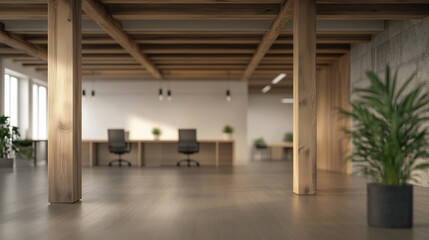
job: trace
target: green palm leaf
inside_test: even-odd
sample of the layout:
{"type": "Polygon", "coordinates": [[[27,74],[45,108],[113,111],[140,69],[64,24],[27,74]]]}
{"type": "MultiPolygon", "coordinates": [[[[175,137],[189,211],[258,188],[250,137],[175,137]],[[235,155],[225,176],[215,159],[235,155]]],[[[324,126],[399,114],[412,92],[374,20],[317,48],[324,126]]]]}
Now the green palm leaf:
{"type": "Polygon", "coordinates": [[[362,173],[374,182],[389,185],[402,185],[417,180],[418,171],[429,169],[429,153],[425,150],[429,148],[428,129],[422,126],[429,120],[429,94],[422,83],[410,89],[410,84],[415,77],[415,73],[408,77],[402,85],[398,84],[398,71],[396,70],[392,80],[390,67],[386,65],[385,78],[384,82],[373,72],[366,73],[370,83],[369,88],[358,88],[352,92],[359,98],[351,103],[351,111],[338,109],[339,114],[345,117],[350,117],[354,122],[354,129],[344,129],[345,134],[350,137],[354,146],[354,150],[348,158],[357,163],[362,173]]]}

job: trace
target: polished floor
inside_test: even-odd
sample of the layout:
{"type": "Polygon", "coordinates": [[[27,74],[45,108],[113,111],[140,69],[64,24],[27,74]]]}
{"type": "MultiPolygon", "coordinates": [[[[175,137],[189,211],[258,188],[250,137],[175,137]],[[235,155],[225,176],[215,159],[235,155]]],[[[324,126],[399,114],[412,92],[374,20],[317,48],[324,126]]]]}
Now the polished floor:
{"type": "Polygon", "coordinates": [[[48,205],[47,200],[47,167],[19,167],[12,170],[0,169],[0,240],[33,239],[120,239],[124,240],[133,239],[182,239],[191,240],[220,239],[224,240],[281,239],[378,239],[429,239],[429,188],[415,187],[415,225],[413,229],[399,230],[372,228],[366,225],[365,181],[361,178],[326,172],[318,172],[319,188],[317,196],[298,196],[291,193],[292,181],[291,163],[285,162],[250,163],[247,167],[225,168],[110,168],[105,167],[83,168],[83,199],[81,203],[70,205],[48,205]]]}

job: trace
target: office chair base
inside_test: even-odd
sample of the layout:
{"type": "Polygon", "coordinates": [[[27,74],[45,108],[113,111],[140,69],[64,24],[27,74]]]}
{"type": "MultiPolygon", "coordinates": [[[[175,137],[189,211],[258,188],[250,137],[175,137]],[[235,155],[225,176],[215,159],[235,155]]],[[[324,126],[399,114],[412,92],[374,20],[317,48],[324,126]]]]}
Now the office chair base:
{"type": "Polygon", "coordinates": [[[112,163],[117,162],[119,163],[119,167],[123,166],[122,165],[122,161],[123,162],[127,163],[130,168],[132,166],[130,162],[126,160],[121,159],[117,159],[117,160],[110,161],[109,163],[109,167],[113,166],[112,165],[112,163]]]}
{"type": "Polygon", "coordinates": [[[190,167],[191,167],[191,163],[195,163],[198,168],[200,165],[198,161],[193,160],[189,159],[185,159],[185,160],[178,161],[177,163],[177,167],[178,167],[182,166],[180,164],[183,162],[187,162],[187,166],[190,167]]]}

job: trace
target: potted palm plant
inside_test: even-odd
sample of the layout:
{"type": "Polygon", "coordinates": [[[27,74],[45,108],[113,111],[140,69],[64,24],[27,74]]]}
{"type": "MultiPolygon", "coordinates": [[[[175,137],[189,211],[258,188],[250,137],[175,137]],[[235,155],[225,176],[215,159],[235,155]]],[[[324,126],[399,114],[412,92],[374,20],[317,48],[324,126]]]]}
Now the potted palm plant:
{"type": "Polygon", "coordinates": [[[15,153],[19,153],[20,151],[19,145],[17,144],[17,140],[18,140],[20,136],[19,131],[17,127],[11,127],[9,123],[8,117],[4,116],[1,116],[0,119],[0,167],[13,167],[13,159],[12,154],[15,153]]]}
{"type": "Polygon", "coordinates": [[[392,80],[389,66],[386,66],[385,81],[382,81],[374,72],[366,72],[371,83],[369,87],[356,89],[357,100],[351,102],[351,111],[340,110],[342,114],[350,117],[354,123],[354,127],[350,130],[345,130],[351,138],[354,148],[350,158],[352,162],[356,162],[362,172],[370,181],[367,186],[367,219],[370,226],[394,228],[407,228],[412,227],[413,219],[413,189],[412,182],[416,182],[420,170],[428,169],[428,130],[424,124],[428,121],[429,105],[429,93],[424,90],[424,83],[410,86],[414,73],[402,84],[397,84],[397,70],[392,80]]]}
{"type": "Polygon", "coordinates": [[[225,125],[227,126],[224,126],[223,130],[223,134],[224,140],[232,140],[232,138],[233,128],[229,125],[225,125]]]}
{"type": "Polygon", "coordinates": [[[159,128],[154,128],[152,129],[152,133],[154,136],[154,140],[157,141],[160,139],[161,131],[159,128]]]}

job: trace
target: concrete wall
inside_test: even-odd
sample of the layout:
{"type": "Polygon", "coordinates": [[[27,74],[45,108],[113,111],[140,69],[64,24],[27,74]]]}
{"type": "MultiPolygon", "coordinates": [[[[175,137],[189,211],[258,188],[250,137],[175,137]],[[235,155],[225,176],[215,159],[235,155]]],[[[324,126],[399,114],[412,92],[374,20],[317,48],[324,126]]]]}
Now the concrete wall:
{"type": "Polygon", "coordinates": [[[248,143],[249,148],[251,147],[255,138],[263,137],[267,143],[277,143],[282,142],[285,132],[293,132],[293,104],[289,104],[281,103],[281,99],[285,97],[282,95],[249,95],[248,110],[247,115],[248,125],[247,129],[248,143]]]}
{"type": "MultiPolygon", "coordinates": [[[[414,83],[424,82],[429,88],[429,17],[422,20],[414,20],[386,21],[384,31],[374,36],[371,42],[367,44],[352,45],[351,52],[351,85],[352,89],[368,84],[365,74],[366,71],[371,70],[384,77],[385,65],[389,64],[393,70],[399,69],[398,76],[398,81],[402,82],[415,71],[417,73],[414,83]]],[[[429,186],[429,172],[423,174],[420,185],[429,186]]],[[[357,169],[352,164],[352,172],[357,169]]]]}
{"type": "MultiPolygon", "coordinates": [[[[83,88],[88,93],[82,102],[82,139],[107,139],[107,128],[124,128],[130,131],[130,139],[153,139],[151,132],[152,128],[159,127],[162,131],[161,139],[178,139],[178,128],[196,128],[198,139],[214,140],[223,138],[222,129],[227,123],[235,129],[233,136],[236,142],[236,164],[247,164],[247,84],[243,82],[207,81],[175,81],[170,83],[173,97],[173,101],[158,101],[158,91],[161,81],[146,81],[106,80],[104,81],[83,81],[83,88]],[[225,92],[228,85],[231,89],[232,99],[231,103],[226,101],[225,92]],[[89,96],[92,89],[96,90],[96,97],[93,99],[89,96]]],[[[164,95],[168,87],[168,82],[163,83],[164,95]]]]}

